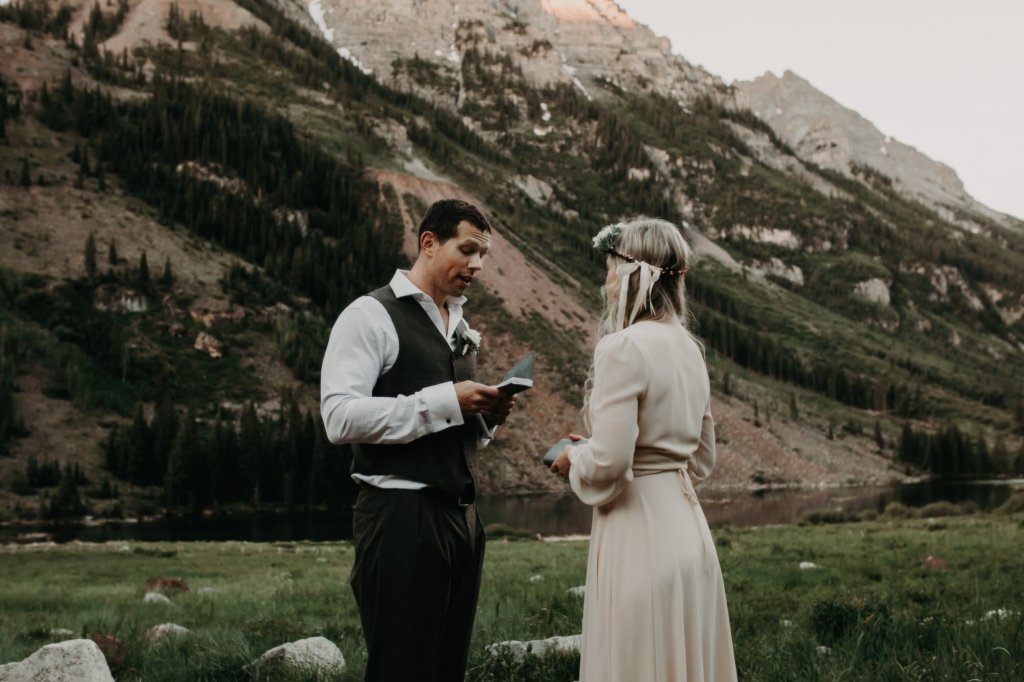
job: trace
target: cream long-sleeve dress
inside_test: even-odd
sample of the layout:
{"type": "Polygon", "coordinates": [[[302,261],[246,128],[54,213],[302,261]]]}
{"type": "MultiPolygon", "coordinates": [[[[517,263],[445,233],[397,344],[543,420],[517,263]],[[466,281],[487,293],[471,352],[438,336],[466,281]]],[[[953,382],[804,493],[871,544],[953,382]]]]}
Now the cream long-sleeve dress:
{"type": "Polygon", "coordinates": [[[715,462],[714,427],[710,411],[710,386],[702,351],[677,322],[642,321],[601,339],[595,351],[594,384],[590,402],[592,434],[588,443],[569,448],[571,487],[581,500],[594,507],[585,593],[580,682],[728,682],[737,679],[722,573],[710,532],[692,485],[707,478],[715,462]]]}

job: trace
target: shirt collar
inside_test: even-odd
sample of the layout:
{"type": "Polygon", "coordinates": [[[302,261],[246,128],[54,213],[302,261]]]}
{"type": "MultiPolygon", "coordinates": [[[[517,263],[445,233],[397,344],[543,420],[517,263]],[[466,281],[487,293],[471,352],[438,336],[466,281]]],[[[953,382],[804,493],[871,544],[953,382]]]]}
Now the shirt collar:
{"type": "MultiPolygon", "coordinates": [[[[396,298],[413,297],[420,299],[433,300],[430,296],[424,292],[409,280],[408,275],[409,271],[398,269],[389,284],[395,294],[396,298]]],[[[453,306],[461,306],[467,301],[467,297],[463,296],[448,296],[445,303],[451,308],[453,306]]]]}

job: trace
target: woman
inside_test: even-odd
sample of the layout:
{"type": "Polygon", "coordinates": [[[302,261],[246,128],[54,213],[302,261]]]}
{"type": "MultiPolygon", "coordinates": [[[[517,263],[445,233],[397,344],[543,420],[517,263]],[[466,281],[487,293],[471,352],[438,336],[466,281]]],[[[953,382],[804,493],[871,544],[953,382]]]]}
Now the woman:
{"type": "Polygon", "coordinates": [[[582,501],[594,507],[584,606],[580,682],[611,682],[726,682],[737,679],[721,569],[708,526],[692,486],[709,476],[715,461],[714,428],[710,410],[710,386],[702,348],[687,331],[684,278],[691,251],[677,227],[662,220],[641,219],[605,227],[594,239],[595,247],[607,254],[606,309],[593,363],[592,388],[585,400],[584,417],[592,434],[589,440],[567,447],[551,468],[569,479],[572,489],[582,501]]]}

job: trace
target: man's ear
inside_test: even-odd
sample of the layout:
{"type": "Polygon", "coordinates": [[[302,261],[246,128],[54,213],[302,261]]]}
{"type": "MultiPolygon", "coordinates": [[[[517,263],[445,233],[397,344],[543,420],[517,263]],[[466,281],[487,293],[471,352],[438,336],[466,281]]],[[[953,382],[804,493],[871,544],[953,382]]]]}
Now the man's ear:
{"type": "Polygon", "coordinates": [[[420,253],[432,256],[434,252],[439,244],[436,234],[431,231],[424,231],[419,237],[419,247],[420,253]]]}

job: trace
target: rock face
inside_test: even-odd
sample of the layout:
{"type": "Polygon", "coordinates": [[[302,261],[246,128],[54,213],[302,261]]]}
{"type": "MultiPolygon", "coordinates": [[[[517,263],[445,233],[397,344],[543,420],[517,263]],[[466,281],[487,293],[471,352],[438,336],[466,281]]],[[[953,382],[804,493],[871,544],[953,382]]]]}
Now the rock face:
{"type": "Polygon", "coordinates": [[[441,80],[456,88],[452,103],[457,103],[462,56],[471,47],[510,59],[528,81],[538,86],[570,82],[588,95],[596,94],[595,85],[598,80],[629,89],[653,90],[684,100],[724,87],[720,79],[672,54],[669,40],[657,37],[650,29],[634,21],[611,0],[387,0],[370,4],[343,0],[291,0],[303,8],[326,39],[337,47],[340,54],[383,82],[402,80],[394,60],[424,59],[436,67],[441,80]]]}
{"type": "MultiPolygon", "coordinates": [[[[770,72],[752,81],[734,83],[736,104],[748,108],[768,124],[803,159],[849,175],[852,164],[871,167],[892,179],[896,189],[938,208],[955,208],[966,209],[1005,224],[1009,218],[982,205],[967,194],[961,181],[953,169],[928,157],[912,147],[884,135],[870,122],[854,111],[846,108],[791,71],[786,71],[781,79],[770,72]]],[[[951,212],[945,216],[955,221],[951,212]]]]}
{"type": "Polygon", "coordinates": [[[4,682],[38,682],[44,680],[48,682],[113,682],[113,678],[102,653],[96,643],[87,639],[76,639],[44,646],[23,661],[0,666],[0,679],[4,682]]]}
{"type": "Polygon", "coordinates": [[[890,304],[890,290],[889,285],[886,281],[879,278],[873,278],[855,284],[854,293],[860,297],[872,302],[887,306],[890,304]]]}
{"type": "Polygon", "coordinates": [[[328,678],[333,675],[341,674],[346,668],[346,663],[341,651],[334,643],[323,637],[313,637],[284,644],[269,650],[252,663],[253,668],[260,670],[285,668],[313,672],[319,677],[328,678]]]}

